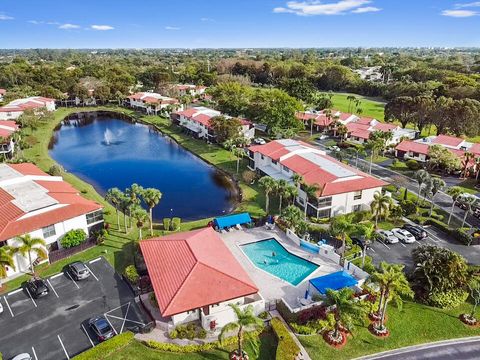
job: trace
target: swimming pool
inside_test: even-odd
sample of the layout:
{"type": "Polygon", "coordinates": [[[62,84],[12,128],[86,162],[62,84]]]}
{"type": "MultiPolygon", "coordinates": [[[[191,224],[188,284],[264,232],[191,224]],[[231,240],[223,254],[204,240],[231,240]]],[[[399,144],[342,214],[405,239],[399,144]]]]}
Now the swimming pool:
{"type": "Polygon", "coordinates": [[[277,240],[273,238],[243,245],[240,247],[255,266],[295,286],[302,282],[309,275],[318,268],[318,265],[292,254],[285,249],[277,240]]]}

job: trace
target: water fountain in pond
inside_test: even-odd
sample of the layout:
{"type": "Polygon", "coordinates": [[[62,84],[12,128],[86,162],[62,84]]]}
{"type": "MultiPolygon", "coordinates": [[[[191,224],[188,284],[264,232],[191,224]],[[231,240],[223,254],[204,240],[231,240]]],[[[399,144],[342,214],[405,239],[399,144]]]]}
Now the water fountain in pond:
{"type": "Polygon", "coordinates": [[[113,132],[109,129],[107,128],[104,133],[104,144],[108,146],[109,145],[111,145],[114,138],[114,136],[113,132]]]}

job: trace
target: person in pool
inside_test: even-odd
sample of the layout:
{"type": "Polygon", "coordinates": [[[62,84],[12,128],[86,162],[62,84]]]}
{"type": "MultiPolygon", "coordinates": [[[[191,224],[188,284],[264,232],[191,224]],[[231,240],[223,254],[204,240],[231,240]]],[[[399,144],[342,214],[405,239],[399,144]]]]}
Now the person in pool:
{"type": "Polygon", "coordinates": [[[272,251],[272,257],[275,257],[276,255],[275,251],[272,251]]]}

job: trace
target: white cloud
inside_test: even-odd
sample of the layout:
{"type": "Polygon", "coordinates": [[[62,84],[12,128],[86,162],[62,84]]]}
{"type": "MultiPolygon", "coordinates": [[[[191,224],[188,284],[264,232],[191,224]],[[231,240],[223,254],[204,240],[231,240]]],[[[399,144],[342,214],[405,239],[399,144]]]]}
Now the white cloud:
{"type": "Polygon", "coordinates": [[[356,13],[358,14],[362,13],[375,12],[381,11],[382,9],[375,7],[361,7],[352,11],[352,13],[356,13]]]}
{"type": "Polygon", "coordinates": [[[214,22],[214,19],[206,17],[202,17],[200,20],[203,22],[214,22]]]}
{"type": "Polygon", "coordinates": [[[308,0],[304,1],[291,1],[287,2],[286,7],[278,7],[273,9],[273,12],[278,13],[291,13],[302,16],[323,15],[339,15],[347,13],[363,13],[375,11],[380,11],[381,9],[365,5],[373,3],[371,0],[338,0],[340,1],[326,3],[322,0],[308,0]]]}
{"type": "Polygon", "coordinates": [[[35,25],[39,25],[44,23],[43,21],[31,20],[30,20],[27,22],[35,25]]]}
{"type": "Polygon", "coordinates": [[[3,20],[13,20],[14,18],[3,13],[0,13],[0,21],[3,20]]]}
{"type": "Polygon", "coordinates": [[[459,3],[455,4],[455,7],[458,8],[467,8],[476,7],[480,7],[480,2],[472,2],[470,3],[459,3]]]}
{"type": "Polygon", "coordinates": [[[170,30],[174,31],[182,29],[180,27],[170,26],[166,26],[165,28],[166,30],[170,30]]]}
{"type": "Polygon", "coordinates": [[[58,27],[60,29],[69,30],[76,29],[80,28],[80,26],[75,24],[65,23],[67,24],[63,24],[58,27]]]}
{"type": "Polygon", "coordinates": [[[471,10],[445,10],[440,13],[444,16],[459,18],[465,18],[475,16],[479,14],[478,12],[471,10]]]}
{"type": "Polygon", "coordinates": [[[105,31],[112,30],[115,28],[109,25],[91,25],[91,29],[99,31],[105,31]]]}

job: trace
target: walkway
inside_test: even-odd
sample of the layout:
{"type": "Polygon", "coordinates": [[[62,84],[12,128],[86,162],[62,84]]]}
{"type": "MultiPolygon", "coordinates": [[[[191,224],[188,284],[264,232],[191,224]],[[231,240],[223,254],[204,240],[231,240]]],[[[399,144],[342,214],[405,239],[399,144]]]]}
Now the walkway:
{"type": "Polygon", "coordinates": [[[412,346],[361,357],[355,360],[372,360],[376,359],[395,360],[417,360],[424,359],[447,360],[474,360],[480,358],[480,336],[472,337],[456,339],[412,346]]]}
{"type": "Polygon", "coordinates": [[[297,357],[298,360],[311,360],[311,359],[307,352],[294,333],[293,333],[288,325],[280,314],[277,310],[272,310],[274,311],[269,311],[272,316],[272,317],[276,317],[280,319],[282,321],[289,333],[292,337],[300,349],[300,356],[297,357]]]}

